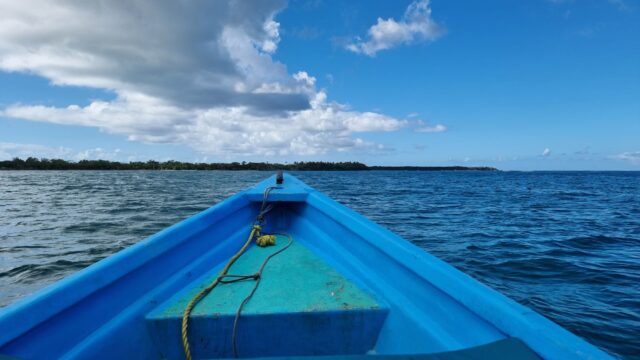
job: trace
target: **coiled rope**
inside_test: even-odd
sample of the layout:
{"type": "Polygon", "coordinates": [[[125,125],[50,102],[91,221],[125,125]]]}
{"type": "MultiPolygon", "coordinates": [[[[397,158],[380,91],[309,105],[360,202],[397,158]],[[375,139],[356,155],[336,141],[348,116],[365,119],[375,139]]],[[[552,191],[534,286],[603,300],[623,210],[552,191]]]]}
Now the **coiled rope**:
{"type": "Polygon", "coordinates": [[[189,317],[194,307],[220,283],[230,283],[250,279],[255,279],[255,284],[251,291],[240,304],[236,313],[234,321],[232,339],[234,356],[238,358],[237,343],[237,333],[238,321],[243,308],[254,294],[259,286],[263,270],[270,259],[286,250],[293,243],[293,238],[287,234],[277,234],[288,237],[289,241],[284,247],[269,255],[263,262],[259,269],[255,274],[247,275],[229,275],[228,272],[231,267],[245,251],[249,246],[255,236],[257,245],[262,246],[266,246],[275,245],[276,235],[261,235],[262,228],[260,224],[264,223],[264,216],[273,209],[273,203],[267,205],[267,199],[270,192],[277,187],[266,187],[263,196],[263,201],[259,212],[248,238],[238,252],[231,257],[216,279],[210,284],[191,299],[184,311],[182,319],[181,331],[181,335],[185,358],[188,360],[192,360],[188,336],[189,317]],[[226,280],[226,278],[232,278],[232,280],[226,280]]]}

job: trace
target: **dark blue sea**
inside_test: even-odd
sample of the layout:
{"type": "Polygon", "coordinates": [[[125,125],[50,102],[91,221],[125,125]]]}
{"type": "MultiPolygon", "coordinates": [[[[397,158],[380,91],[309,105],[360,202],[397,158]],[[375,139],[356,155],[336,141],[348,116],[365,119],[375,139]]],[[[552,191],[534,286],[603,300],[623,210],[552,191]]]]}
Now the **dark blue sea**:
{"type": "MultiPolygon", "coordinates": [[[[295,174],[305,182],[379,223],[493,288],[534,309],[594,344],[621,358],[634,358],[640,355],[640,172],[455,172],[371,171],[367,172],[303,172],[295,174]]],[[[5,306],[191,215],[208,207],[270,175],[264,172],[157,172],[135,171],[58,172],[0,171],[0,306],[5,306]]]]}

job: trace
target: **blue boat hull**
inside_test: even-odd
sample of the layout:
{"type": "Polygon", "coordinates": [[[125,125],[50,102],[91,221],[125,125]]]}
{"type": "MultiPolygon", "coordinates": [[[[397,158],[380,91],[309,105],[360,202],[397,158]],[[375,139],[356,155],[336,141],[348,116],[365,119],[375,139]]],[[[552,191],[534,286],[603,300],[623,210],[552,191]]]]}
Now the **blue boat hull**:
{"type": "MultiPolygon", "coordinates": [[[[513,339],[532,355],[550,359],[610,359],[609,355],[528,308],[491,289],[380,226],[309,187],[286,173],[284,184],[269,195],[269,202],[276,204],[266,221],[265,231],[291,234],[297,247],[284,251],[275,263],[265,268],[264,282],[241,318],[238,344],[240,357],[278,356],[363,355],[441,354],[508,342],[513,339]],[[268,279],[269,269],[279,274],[268,279]],[[309,259],[294,264],[298,257],[309,259]]],[[[25,359],[78,358],[104,359],[123,358],[183,358],[178,318],[184,308],[184,301],[210,280],[242,245],[259,210],[265,188],[274,184],[274,177],[263,182],[85,269],[0,312],[0,354],[25,359]]],[[[193,316],[190,336],[195,358],[232,357],[230,342],[231,311],[236,302],[233,292],[210,294],[193,316]]],[[[251,249],[244,267],[251,268],[250,253],[259,256],[259,250],[251,249]]]]}

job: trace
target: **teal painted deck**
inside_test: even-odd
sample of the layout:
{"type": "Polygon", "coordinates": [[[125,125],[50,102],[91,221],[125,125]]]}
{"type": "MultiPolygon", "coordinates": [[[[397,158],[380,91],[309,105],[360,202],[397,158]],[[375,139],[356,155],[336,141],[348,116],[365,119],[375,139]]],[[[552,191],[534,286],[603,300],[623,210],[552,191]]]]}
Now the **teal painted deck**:
{"type": "MultiPolygon", "coordinates": [[[[243,315],[258,314],[297,312],[337,311],[355,309],[378,309],[380,306],[374,298],[359,288],[298,242],[294,241],[290,247],[280,254],[272,258],[265,267],[259,288],[243,310],[243,315]]],[[[254,285],[253,279],[239,282],[219,285],[193,309],[191,316],[235,315],[238,306],[249,293],[254,285]]],[[[246,275],[255,273],[266,257],[285,246],[288,240],[285,236],[278,236],[276,245],[264,248],[253,246],[246,251],[230,269],[229,274],[246,275]]],[[[186,306],[193,297],[217,277],[218,268],[216,272],[206,277],[199,286],[195,286],[175,300],[154,317],[181,317],[186,306]]]]}
{"type": "MultiPolygon", "coordinates": [[[[282,349],[291,349],[290,355],[307,354],[324,355],[337,353],[348,354],[364,353],[374,348],[381,328],[388,313],[388,307],[381,304],[368,292],[358,287],[298,241],[294,241],[290,247],[269,260],[262,273],[262,279],[258,289],[245,306],[238,324],[238,346],[241,356],[278,355],[282,349]],[[259,346],[255,345],[255,336],[260,337],[259,346]]],[[[238,307],[256,283],[253,278],[233,283],[221,283],[199,302],[192,312],[190,318],[189,336],[193,357],[230,357],[232,353],[232,343],[233,323],[238,307]]],[[[148,327],[160,352],[160,356],[166,358],[179,358],[182,352],[179,330],[183,312],[190,300],[218,276],[222,266],[218,266],[193,281],[185,289],[161,304],[147,316],[148,327]]],[[[278,236],[276,245],[263,248],[252,245],[231,267],[229,274],[238,275],[248,275],[256,273],[266,258],[285,246],[289,239],[285,236],[278,236]]]]}

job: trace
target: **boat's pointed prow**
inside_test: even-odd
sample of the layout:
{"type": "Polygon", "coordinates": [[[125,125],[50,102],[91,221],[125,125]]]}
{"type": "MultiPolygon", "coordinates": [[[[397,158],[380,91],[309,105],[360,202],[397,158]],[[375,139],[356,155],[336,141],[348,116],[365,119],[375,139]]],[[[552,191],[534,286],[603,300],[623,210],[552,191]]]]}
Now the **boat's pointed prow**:
{"type": "Polygon", "coordinates": [[[609,359],[607,354],[531,310],[489,288],[382,227],[320,193],[290,174],[276,175],[208,209],[83,270],[0,312],[0,353],[26,359],[71,358],[111,359],[116,358],[184,358],[183,336],[186,332],[193,358],[231,357],[235,352],[242,357],[281,357],[326,355],[343,357],[398,356],[410,354],[426,359],[506,359],[510,358],[609,359]],[[197,294],[217,280],[219,284],[205,293],[187,313],[188,332],[183,331],[185,310],[197,294]],[[262,247],[256,246],[256,232],[275,236],[262,247]]]}
{"type": "Polygon", "coordinates": [[[246,190],[244,193],[253,202],[262,201],[265,189],[271,187],[276,189],[269,194],[269,202],[305,202],[308,195],[315,190],[304,183],[295,177],[287,173],[284,173],[279,184],[277,175],[272,176],[246,190]]]}

